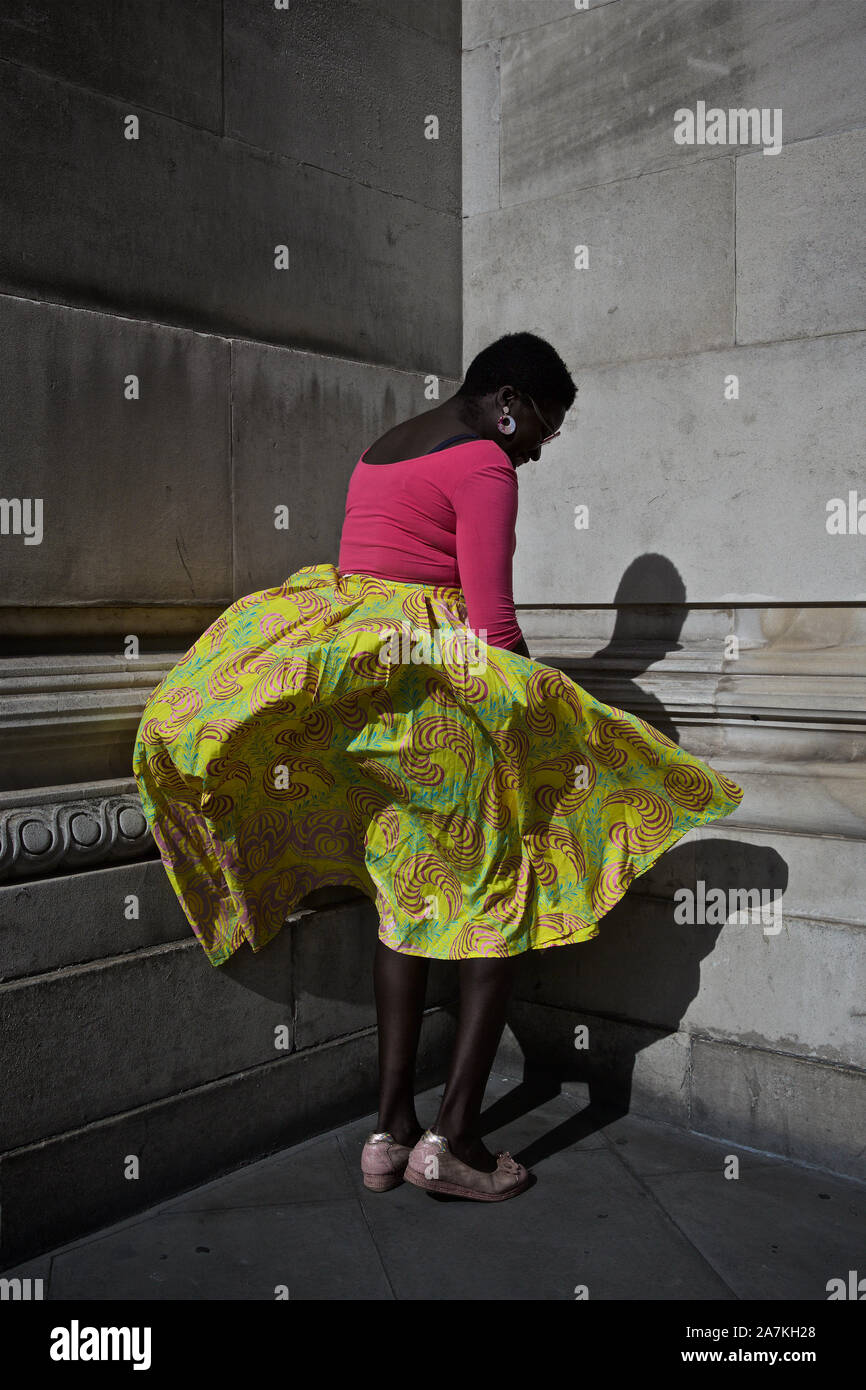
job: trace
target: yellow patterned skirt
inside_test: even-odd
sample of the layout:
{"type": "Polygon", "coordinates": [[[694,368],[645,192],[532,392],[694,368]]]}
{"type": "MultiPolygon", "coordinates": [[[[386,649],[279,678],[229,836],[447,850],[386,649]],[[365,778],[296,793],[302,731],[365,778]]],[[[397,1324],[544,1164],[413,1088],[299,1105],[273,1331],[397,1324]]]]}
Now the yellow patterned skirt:
{"type": "Polygon", "coordinates": [[[150,695],[137,734],[133,765],[142,805],[170,881],[211,964],[222,964],[246,942],[257,952],[280,931],[288,914],[313,889],[346,884],[368,895],[378,906],[380,940],[401,953],[437,959],[501,956],[588,940],[628,886],[691,828],[730,814],[744,796],[739,785],[687,753],[641,718],[597,701],[559,670],[473,639],[461,590],[342,573],[328,563],[299,569],[282,584],[239,598],[207,629],[150,695]]]}

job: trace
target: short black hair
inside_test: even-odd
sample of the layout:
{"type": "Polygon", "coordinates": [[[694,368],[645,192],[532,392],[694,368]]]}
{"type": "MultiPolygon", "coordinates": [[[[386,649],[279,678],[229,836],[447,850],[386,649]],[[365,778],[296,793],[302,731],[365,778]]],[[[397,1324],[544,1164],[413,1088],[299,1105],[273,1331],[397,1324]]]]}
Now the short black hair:
{"type": "Polygon", "coordinates": [[[537,400],[542,399],[556,402],[565,410],[570,409],[578,391],[562,359],[549,342],[531,332],[517,332],[504,335],[480,351],[472,361],[456,394],[464,397],[477,398],[496,391],[502,386],[509,384],[537,400]]]}

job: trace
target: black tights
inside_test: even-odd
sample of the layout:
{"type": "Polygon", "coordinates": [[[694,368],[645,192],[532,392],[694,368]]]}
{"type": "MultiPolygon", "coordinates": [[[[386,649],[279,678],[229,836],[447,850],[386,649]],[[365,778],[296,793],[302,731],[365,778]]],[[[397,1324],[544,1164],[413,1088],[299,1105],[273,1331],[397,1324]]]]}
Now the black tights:
{"type": "MultiPolygon", "coordinates": [[[[457,1034],[444,1095],[432,1130],[447,1136],[454,1151],[480,1145],[480,1111],[492,1063],[504,1028],[516,957],[494,957],[461,960],[457,963],[460,998],[457,1034]]],[[[415,1112],[414,1085],[416,1060],[430,960],[398,953],[378,939],[374,963],[374,991],[377,1009],[380,1088],[378,1129],[391,1131],[399,1143],[414,1143],[422,1132],[415,1112]]]]}

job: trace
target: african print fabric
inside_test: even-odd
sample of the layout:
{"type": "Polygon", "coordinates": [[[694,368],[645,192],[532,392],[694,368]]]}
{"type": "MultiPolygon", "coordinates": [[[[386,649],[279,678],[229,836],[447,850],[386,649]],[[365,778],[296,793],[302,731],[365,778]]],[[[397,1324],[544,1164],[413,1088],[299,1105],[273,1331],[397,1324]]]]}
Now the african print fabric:
{"type": "Polygon", "coordinates": [[[468,627],[462,590],[346,573],[327,563],[301,568],[279,585],[239,598],[208,628],[151,693],[138,728],[133,765],[144,811],[171,883],[208,960],[219,966],[245,943],[259,951],[281,930],[287,916],[314,888],[352,886],[376,901],[380,939],[398,952],[438,959],[503,956],[588,940],[631,884],[689,829],[731,814],[744,795],[738,784],[687,752],[639,717],[598,701],[558,669],[486,643],[468,627]]]}

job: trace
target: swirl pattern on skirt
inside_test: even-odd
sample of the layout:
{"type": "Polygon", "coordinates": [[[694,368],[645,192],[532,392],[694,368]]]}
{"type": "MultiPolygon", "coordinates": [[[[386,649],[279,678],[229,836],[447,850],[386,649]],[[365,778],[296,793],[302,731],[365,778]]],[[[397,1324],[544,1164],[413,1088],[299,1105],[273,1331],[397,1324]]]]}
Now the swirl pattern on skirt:
{"type": "Polygon", "coordinates": [[[216,757],[207,762],[205,772],[211,791],[217,786],[221,788],[228,782],[239,780],[244,786],[249,785],[253,777],[253,773],[249,764],[240,758],[216,757]]]}
{"type": "Polygon", "coordinates": [[[245,678],[251,673],[259,673],[268,667],[270,662],[253,648],[226,659],[218,664],[206,681],[206,691],[215,700],[226,700],[243,693],[245,678]]]}
{"type": "Polygon", "coordinates": [[[386,766],[373,759],[362,759],[359,764],[360,769],[387,788],[393,798],[409,804],[411,798],[411,791],[408,783],[386,766]]]}
{"type": "Polygon", "coordinates": [[[149,780],[173,794],[183,794],[186,789],[186,784],[166,751],[162,751],[147,757],[146,764],[149,780]]]}
{"type": "Polygon", "coordinates": [[[539,926],[563,943],[576,939],[583,939],[585,935],[592,927],[592,922],[586,919],[567,912],[544,914],[539,920],[539,926]]]}
{"type": "Polygon", "coordinates": [[[578,722],[582,720],[583,714],[576,687],[560,672],[548,667],[541,667],[532,673],[526,683],[527,701],[526,726],[531,732],[541,736],[552,734],[564,712],[556,706],[564,706],[566,711],[570,711],[578,722]]]}
{"type": "Polygon", "coordinates": [[[691,755],[640,717],[597,701],[561,671],[480,641],[478,667],[441,647],[441,659],[421,648],[419,661],[379,662],[382,634],[405,623],[434,634],[466,628],[466,604],[460,589],[342,573],[322,563],[297,570],[280,584],[242,597],[217,618],[152,691],[141,716],[132,763],[142,805],[169,880],[210,963],[220,965],[246,942],[257,952],[282,930],[289,915],[316,889],[344,884],[377,904],[380,941],[400,953],[441,960],[507,956],[589,940],[632,883],[688,830],[732,813],[744,792],[731,778],[691,755]]]}
{"type": "Polygon", "coordinates": [[[628,761],[628,747],[641,752],[646,760],[655,765],[660,761],[660,754],[641,734],[633,717],[599,718],[588,737],[587,742],[598,762],[612,769],[623,768],[628,761]]]}
{"type": "Polygon", "coordinates": [[[288,815],[281,810],[269,809],[255,812],[239,827],[237,839],[239,856],[244,869],[254,875],[278,857],[281,850],[289,843],[291,826],[288,815]]]}
{"type": "Polygon", "coordinates": [[[632,853],[642,853],[659,846],[665,841],[673,821],[673,813],[669,804],[660,796],[641,789],[629,789],[613,793],[604,799],[603,806],[620,809],[631,815],[632,819],[610,823],[607,837],[614,843],[632,853]]]}
{"type": "Polygon", "coordinates": [[[143,731],[145,739],[151,742],[173,741],[179,734],[201,711],[203,704],[203,696],[196,690],[187,686],[167,687],[168,676],[161,683],[153,708],[157,708],[161,705],[168,705],[171,713],[159,719],[148,713],[152,706],[147,705],[143,731]]]}
{"type": "Polygon", "coordinates": [[[530,744],[528,735],[520,730],[508,730],[504,731],[492,730],[491,736],[503,758],[516,769],[518,776],[522,778],[525,774],[530,744]]]}
{"type": "Polygon", "coordinates": [[[378,811],[371,819],[368,828],[367,833],[370,843],[379,837],[383,847],[386,852],[394,851],[400,840],[401,825],[399,813],[393,806],[386,806],[378,811]]]}
{"type": "Polygon", "coordinates": [[[614,861],[605,863],[598,871],[590,889],[590,901],[593,912],[600,916],[610,910],[623,895],[633,880],[636,871],[630,861],[614,861]]]}
{"type": "Polygon", "coordinates": [[[201,798],[201,809],[204,816],[209,820],[217,822],[225,819],[234,808],[234,799],[227,794],[205,791],[201,798]]]}
{"type": "Polygon", "coordinates": [[[449,954],[451,959],[457,959],[493,957],[507,957],[509,953],[507,943],[500,930],[496,926],[486,925],[467,924],[456,934],[449,954]]]}
{"type": "Polygon", "coordinates": [[[409,742],[400,747],[398,755],[400,767],[408,780],[414,780],[424,786],[436,786],[445,779],[444,769],[432,761],[431,754],[446,751],[459,761],[467,777],[473,772],[475,758],[474,746],[468,732],[459,722],[435,714],[413,722],[409,742]]]}
{"type": "Polygon", "coordinates": [[[309,757],[289,756],[279,754],[265,769],[262,781],[263,792],[271,799],[306,802],[313,788],[333,787],[335,781],[334,776],[320,760],[309,757]]]}
{"type": "Polygon", "coordinates": [[[389,800],[385,792],[379,789],[362,784],[348,787],[346,795],[350,815],[355,826],[362,826],[374,819],[379,812],[389,805],[389,800]]]}
{"type": "Polygon", "coordinates": [[[197,750],[202,744],[211,741],[218,741],[221,746],[221,752],[224,756],[233,751],[239,742],[245,738],[249,728],[242,719],[219,718],[207,720],[196,729],[192,747],[197,750]]]}
{"type": "Polygon", "coordinates": [[[577,811],[594,793],[597,779],[595,767],[590,760],[583,758],[578,753],[566,753],[534,765],[531,770],[534,800],[538,806],[552,816],[563,816],[577,811]]]}
{"type": "Polygon", "coordinates": [[[558,879],[557,861],[564,859],[569,867],[575,880],[580,881],[586,876],[585,856],[576,836],[565,828],[542,822],[529,828],[523,835],[523,841],[540,883],[551,887],[558,879]]]}
{"type": "Polygon", "coordinates": [[[534,887],[534,872],[531,860],[528,856],[513,855],[503,861],[498,867],[498,875],[507,882],[507,888],[491,893],[485,900],[482,906],[484,914],[489,914],[501,923],[515,925],[519,922],[524,913],[534,887]]]}
{"type": "Polygon", "coordinates": [[[447,813],[432,812],[431,822],[438,834],[441,851],[448,861],[460,872],[466,872],[481,864],[486,848],[484,836],[475,821],[453,810],[447,813]]]}
{"type": "Polygon", "coordinates": [[[430,897],[441,898],[446,902],[449,917],[454,917],[462,898],[462,890],[456,873],[439,857],[431,853],[422,853],[411,856],[395,873],[393,887],[395,899],[402,909],[412,916],[433,915],[430,897]]]}
{"type": "Polygon", "coordinates": [[[331,861],[351,854],[356,847],[356,833],[348,816],[342,813],[331,813],[320,811],[302,817],[292,818],[290,822],[290,835],[293,846],[297,852],[310,858],[331,861]]]}
{"type": "Polygon", "coordinates": [[[516,794],[520,787],[520,777],[515,769],[502,762],[496,762],[481,783],[478,795],[478,809],[484,823],[496,830],[503,830],[514,821],[512,807],[516,807],[516,794]]]}
{"type": "Polygon", "coordinates": [[[300,712],[300,721],[297,726],[281,729],[274,736],[275,745],[299,751],[306,748],[327,749],[333,741],[335,728],[334,718],[324,709],[317,707],[312,707],[300,712]]]}
{"type": "Polygon", "coordinates": [[[714,790],[711,778],[700,768],[687,766],[672,768],[664,777],[664,789],[668,796],[679,805],[692,810],[702,811],[712,799],[714,790]]]}

